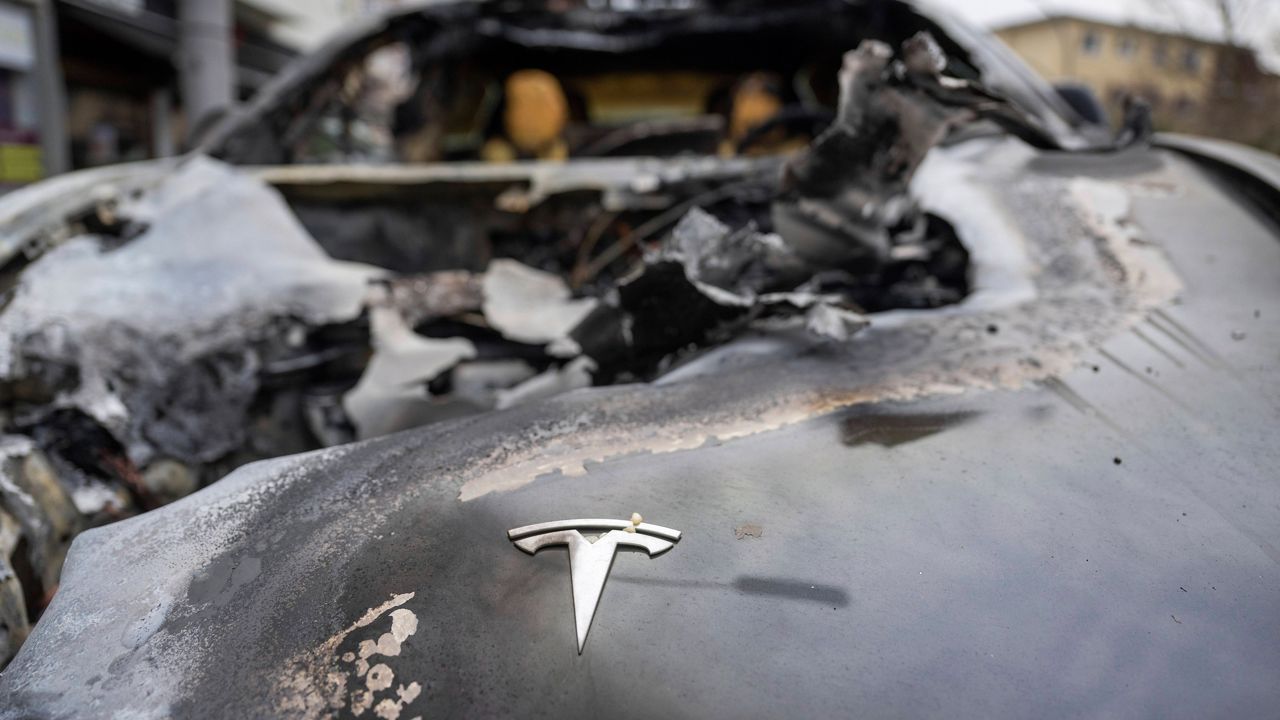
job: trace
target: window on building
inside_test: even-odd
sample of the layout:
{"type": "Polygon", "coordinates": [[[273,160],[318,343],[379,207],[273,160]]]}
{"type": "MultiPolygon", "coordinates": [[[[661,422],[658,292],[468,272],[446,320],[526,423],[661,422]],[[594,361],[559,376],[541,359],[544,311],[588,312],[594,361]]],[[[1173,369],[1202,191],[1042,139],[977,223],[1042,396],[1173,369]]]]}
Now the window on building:
{"type": "Polygon", "coordinates": [[[1156,65],[1163,68],[1167,65],[1169,53],[1168,44],[1165,40],[1157,40],[1153,49],[1153,60],[1156,65]]]}
{"type": "Polygon", "coordinates": [[[1098,31],[1090,29],[1085,31],[1082,40],[1082,53],[1092,55],[1099,53],[1102,43],[1102,38],[1098,31]]]}
{"type": "Polygon", "coordinates": [[[1201,66],[1201,56],[1198,48],[1187,48],[1184,52],[1182,58],[1183,69],[1191,73],[1198,73],[1201,66]]]}
{"type": "Polygon", "coordinates": [[[1134,37],[1125,35],[1119,38],[1117,44],[1117,50],[1119,55],[1126,58],[1132,58],[1138,53],[1138,41],[1134,37]]]}

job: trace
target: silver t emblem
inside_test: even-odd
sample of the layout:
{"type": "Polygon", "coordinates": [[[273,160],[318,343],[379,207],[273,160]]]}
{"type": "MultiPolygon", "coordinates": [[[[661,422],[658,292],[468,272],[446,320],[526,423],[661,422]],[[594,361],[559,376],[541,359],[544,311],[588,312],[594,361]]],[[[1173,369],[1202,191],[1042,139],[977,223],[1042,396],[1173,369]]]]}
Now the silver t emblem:
{"type": "Polygon", "coordinates": [[[644,549],[652,558],[671,549],[681,536],[679,531],[645,523],[638,514],[632,514],[632,520],[582,519],[543,523],[508,530],[508,538],[520,549],[532,555],[544,547],[568,545],[572,589],[579,655],[582,650],[618,546],[629,546],[644,549]],[[593,542],[584,537],[583,533],[599,535],[593,542]]]}

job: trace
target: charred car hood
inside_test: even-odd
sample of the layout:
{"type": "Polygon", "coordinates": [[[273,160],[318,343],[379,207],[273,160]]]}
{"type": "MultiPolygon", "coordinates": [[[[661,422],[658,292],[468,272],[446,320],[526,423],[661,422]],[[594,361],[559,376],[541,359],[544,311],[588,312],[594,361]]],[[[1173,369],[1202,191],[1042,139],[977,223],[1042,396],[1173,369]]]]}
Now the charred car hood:
{"type": "Polygon", "coordinates": [[[841,343],[781,331],[743,337],[649,383],[598,388],[320,452],[255,463],[175,505],[80,535],[71,549],[59,594],[0,682],[6,700],[0,717],[509,716],[804,716],[1261,715],[1280,705],[1280,537],[1277,453],[1280,249],[1275,226],[1234,199],[1227,182],[1173,153],[1141,149],[1095,158],[1032,153],[1010,141],[970,144],[932,155],[918,182],[947,180],[948,192],[921,192],[948,211],[974,255],[976,291],[953,309],[872,315],[870,328],[841,343]],[[525,555],[506,536],[513,527],[578,518],[627,518],[633,512],[683,535],[666,554],[618,553],[581,655],[576,647],[569,561],[560,549],[525,555]]]}

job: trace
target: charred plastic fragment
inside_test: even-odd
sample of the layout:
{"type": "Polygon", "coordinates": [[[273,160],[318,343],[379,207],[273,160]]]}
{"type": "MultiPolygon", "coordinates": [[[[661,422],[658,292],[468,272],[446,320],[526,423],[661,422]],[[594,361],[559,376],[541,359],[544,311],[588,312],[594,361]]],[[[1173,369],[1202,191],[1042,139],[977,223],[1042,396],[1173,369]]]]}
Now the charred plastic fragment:
{"type": "Polygon", "coordinates": [[[59,483],[46,457],[29,438],[7,435],[0,437],[0,663],[6,661],[21,645],[33,623],[56,591],[62,566],[71,541],[84,527],[84,521],[71,497],[59,483]]]}
{"type": "Polygon", "coordinates": [[[621,283],[611,301],[574,331],[573,338],[611,379],[617,372],[639,377],[651,376],[668,357],[685,349],[705,347],[724,341],[753,321],[769,318],[807,317],[809,330],[831,339],[843,340],[867,323],[838,293],[818,294],[803,286],[812,277],[809,269],[779,235],[760,233],[752,224],[734,231],[704,210],[695,208],[683,217],[661,248],[649,256],[639,273],[621,283]]]}
{"type": "Polygon", "coordinates": [[[776,227],[803,261],[819,267],[836,267],[856,273],[875,272],[886,266],[895,250],[924,233],[925,216],[909,193],[909,184],[928,151],[957,127],[980,120],[991,120],[1035,147],[1058,149],[1056,141],[1034,118],[979,84],[942,75],[948,61],[931,34],[920,33],[903,43],[901,59],[895,60],[890,46],[871,39],[845,55],[839,75],[840,98],[836,121],[808,148],[787,165],[772,216],[776,227]]]}

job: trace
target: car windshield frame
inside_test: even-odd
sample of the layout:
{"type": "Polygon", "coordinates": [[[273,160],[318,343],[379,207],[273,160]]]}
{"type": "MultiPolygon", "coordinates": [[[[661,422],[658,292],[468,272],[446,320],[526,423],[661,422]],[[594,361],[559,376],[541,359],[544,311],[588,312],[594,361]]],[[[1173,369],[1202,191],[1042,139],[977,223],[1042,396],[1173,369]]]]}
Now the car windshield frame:
{"type": "Polygon", "coordinates": [[[194,150],[240,165],[309,164],[290,160],[249,159],[255,152],[241,148],[271,118],[307,111],[303,101],[341,67],[350,65],[390,42],[402,41],[425,22],[437,28],[426,44],[432,47],[414,60],[420,64],[432,61],[426,55],[442,59],[472,36],[503,39],[552,52],[559,50],[606,50],[623,54],[638,51],[683,23],[740,35],[768,24],[775,14],[807,11],[833,4],[909,20],[936,35],[948,54],[970,69],[984,85],[1005,96],[1041,121],[1064,149],[1087,149],[1100,144],[1085,133],[1087,123],[1060,98],[1052,87],[994,37],[925,0],[890,0],[874,3],[863,0],[811,0],[780,11],[756,0],[734,3],[712,2],[701,5],[685,2],[680,9],[659,8],[582,10],[558,15],[527,4],[516,10],[501,1],[483,0],[419,3],[374,16],[336,35],[312,53],[296,59],[248,102],[211,123],[194,150]]]}

